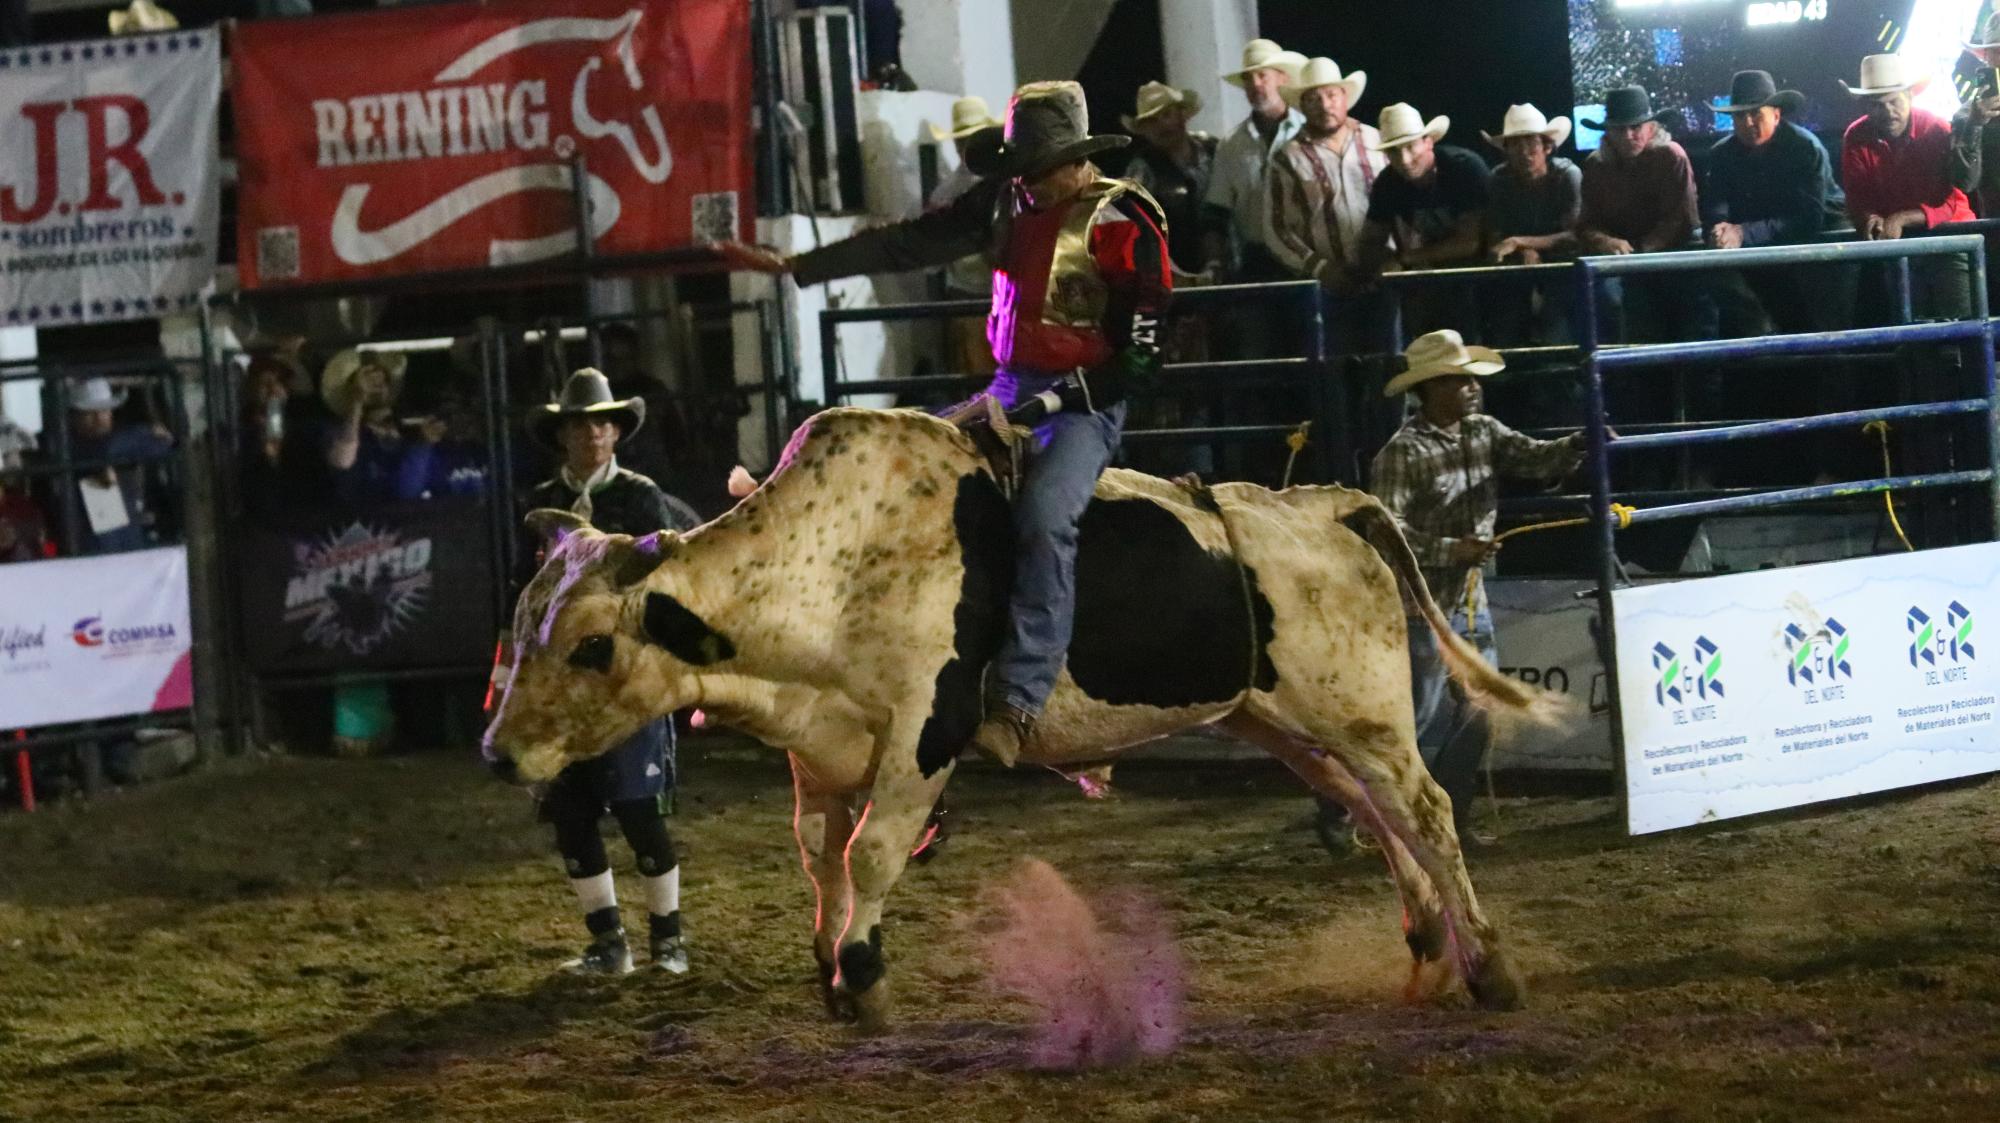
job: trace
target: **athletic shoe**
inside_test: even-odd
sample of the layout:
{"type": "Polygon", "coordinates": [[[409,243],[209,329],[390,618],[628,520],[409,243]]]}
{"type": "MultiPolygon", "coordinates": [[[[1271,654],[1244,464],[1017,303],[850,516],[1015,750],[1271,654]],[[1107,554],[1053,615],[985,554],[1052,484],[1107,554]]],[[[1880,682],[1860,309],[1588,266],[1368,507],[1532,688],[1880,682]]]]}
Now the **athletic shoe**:
{"type": "Polygon", "coordinates": [[[584,950],[580,957],[563,964],[563,970],[581,975],[621,976],[634,971],[634,961],[622,930],[617,930],[594,939],[584,950]]]}
{"type": "Polygon", "coordinates": [[[652,962],[655,969],[674,975],[683,975],[688,973],[690,969],[689,959],[682,937],[678,935],[652,938],[651,945],[652,962]]]}

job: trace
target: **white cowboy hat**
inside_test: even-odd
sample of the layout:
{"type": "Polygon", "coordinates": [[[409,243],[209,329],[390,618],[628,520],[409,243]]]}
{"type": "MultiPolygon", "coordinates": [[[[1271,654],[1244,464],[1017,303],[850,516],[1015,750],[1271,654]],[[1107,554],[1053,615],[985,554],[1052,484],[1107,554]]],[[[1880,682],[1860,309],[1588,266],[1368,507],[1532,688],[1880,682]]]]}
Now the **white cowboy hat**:
{"type": "Polygon", "coordinates": [[[1380,151],[1407,144],[1422,138],[1438,139],[1448,131],[1450,123],[1448,116],[1440,115],[1426,123],[1420,112],[1408,104],[1399,102],[1384,108],[1380,115],[1378,124],[1379,140],[1371,146],[1380,151]]]}
{"type": "Polygon", "coordinates": [[[1145,120],[1171,107],[1181,106],[1190,117],[1199,112],[1203,102],[1193,89],[1178,89],[1157,81],[1150,81],[1139,89],[1135,101],[1136,113],[1120,117],[1127,131],[1133,130],[1137,122],[1145,120]]]}
{"type": "Polygon", "coordinates": [[[1503,370],[1506,364],[1499,352],[1481,346],[1465,344],[1459,332],[1448,328],[1426,334],[1413,341],[1405,351],[1406,369],[1391,379],[1384,388],[1384,397],[1393,398],[1432,378],[1450,375],[1487,376],[1503,370]]]}
{"type": "Polygon", "coordinates": [[[1859,84],[1850,86],[1843,80],[1840,85],[1851,95],[1862,97],[1874,97],[1913,89],[1923,83],[1923,78],[1913,72],[1910,59],[1896,54],[1876,54],[1867,56],[1861,63],[1859,84]]]}
{"type": "Polygon", "coordinates": [[[932,123],[928,127],[933,139],[937,141],[962,139],[983,129],[1000,126],[1003,122],[993,117],[985,100],[977,96],[967,96],[954,100],[951,110],[951,125],[947,128],[932,123]]]}
{"type": "Polygon", "coordinates": [[[107,379],[99,377],[84,380],[70,396],[69,407],[72,411],[87,412],[113,410],[123,404],[127,395],[123,389],[113,389],[107,379]]]}
{"type": "Polygon", "coordinates": [[[108,25],[111,36],[176,30],[180,26],[176,17],[150,0],[134,0],[126,10],[108,12],[108,25]]]}
{"type": "Polygon", "coordinates": [[[1975,36],[1980,41],[1964,43],[1965,49],[1976,52],[1981,52],[2000,47],[2000,11],[1996,11],[1989,15],[1975,36]]]}
{"type": "Polygon", "coordinates": [[[1504,116],[1501,132],[1497,135],[1481,131],[1481,136],[1494,147],[1505,148],[1504,141],[1513,138],[1534,135],[1539,135],[1550,141],[1553,146],[1560,147],[1571,133],[1571,122],[1567,117],[1559,116],[1550,120],[1532,103],[1509,106],[1504,116]]]}
{"type": "Polygon", "coordinates": [[[1306,90],[1336,84],[1346,90],[1350,106],[1359,101],[1366,87],[1367,76],[1365,71],[1356,71],[1343,75],[1334,60],[1324,57],[1315,57],[1308,60],[1282,91],[1284,99],[1296,107],[1306,90]]]}
{"type": "Polygon", "coordinates": [[[349,348],[336,353],[323,368],[320,380],[321,399],[337,414],[345,414],[348,405],[347,400],[355,377],[364,366],[373,365],[384,371],[389,379],[391,398],[399,396],[401,383],[408,360],[408,355],[400,351],[365,351],[349,348]]]}
{"type": "Polygon", "coordinates": [[[1290,80],[1306,62],[1306,58],[1297,52],[1285,50],[1271,39],[1252,39],[1243,47],[1241,68],[1221,75],[1224,80],[1240,87],[1245,84],[1245,77],[1254,71],[1270,68],[1282,69],[1290,80]]]}

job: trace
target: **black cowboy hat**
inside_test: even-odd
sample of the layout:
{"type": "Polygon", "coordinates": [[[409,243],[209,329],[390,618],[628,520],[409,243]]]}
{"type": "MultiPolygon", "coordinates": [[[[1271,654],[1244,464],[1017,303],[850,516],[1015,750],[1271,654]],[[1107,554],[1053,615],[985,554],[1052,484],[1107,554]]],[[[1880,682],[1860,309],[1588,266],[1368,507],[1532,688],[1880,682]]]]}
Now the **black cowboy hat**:
{"type": "Polygon", "coordinates": [[[530,431],[538,442],[549,447],[557,447],[557,432],[563,419],[577,417],[610,419],[619,427],[621,442],[638,430],[644,422],[645,404],[642,398],[615,399],[605,374],[593,368],[586,367],[575,371],[566,381],[557,401],[540,406],[530,417],[530,431]]]}
{"type": "Polygon", "coordinates": [[[998,174],[1028,178],[1097,153],[1126,146],[1132,138],[1117,135],[1089,136],[1087,107],[1082,87],[1074,81],[1046,81],[1026,84],[1017,89],[1008,107],[1002,140],[995,153],[994,167],[998,174]]]}
{"type": "Polygon", "coordinates": [[[1670,111],[1657,111],[1652,108],[1649,94],[1643,86],[1629,85],[1608,91],[1605,96],[1603,120],[1594,121],[1578,118],[1581,124],[1594,130],[1601,130],[1612,127],[1627,127],[1661,119],[1671,115],[1670,111]]]}
{"type": "Polygon", "coordinates": [[[1761,70],[1738,71],[1732,78],[1731,89],[1727,100],[1719,100],[1712,103],[1712,108],[1719,112],[1732,114],[1747,112],[1767,106],[1773,106],[1787,113],[1798,112],[1805,104],[1805,96],[1797,90],[1778,90],[1771,73],[1761,70]]]}

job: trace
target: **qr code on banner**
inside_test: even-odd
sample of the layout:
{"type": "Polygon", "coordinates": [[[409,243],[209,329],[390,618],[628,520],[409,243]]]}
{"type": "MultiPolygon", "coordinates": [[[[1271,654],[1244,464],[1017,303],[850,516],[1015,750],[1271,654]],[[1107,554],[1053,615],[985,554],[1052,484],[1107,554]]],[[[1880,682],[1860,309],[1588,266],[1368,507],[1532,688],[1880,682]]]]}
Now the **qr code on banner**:
{"type": "Polygon", "coordinates": [[[738,196],[736,191],[696,194],[692,200],[692,227],[694,244],[700,245],[737,239],[738,233],[738,196]]]}
{"type": "Polygon", "coordinates": [[[299,232],[296,226],[260,228],[257,241],[257,263],[259,278],[266,280],[295,280],[300,274],[299,232]]]}

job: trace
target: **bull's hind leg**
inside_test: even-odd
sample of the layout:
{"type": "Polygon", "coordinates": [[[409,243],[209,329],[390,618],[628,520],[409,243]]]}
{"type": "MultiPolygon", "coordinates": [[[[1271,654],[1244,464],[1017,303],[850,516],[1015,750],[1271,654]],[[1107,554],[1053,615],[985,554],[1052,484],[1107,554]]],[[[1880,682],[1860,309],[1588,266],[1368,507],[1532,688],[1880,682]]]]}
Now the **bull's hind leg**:
{"type": "Polygon", "coordinates": [[[1397,835],[1429,877],[1443,901],[1461,974],[1477,1003],[1492,1009],[1516,1009],[1525,1004],[1526,985],[1501,946],[1497,931],[1480,907],[1463,862],[1448,798],[1428,774],[1411,733],[1366,720],[1347,722],[1339,737],[1330,737],[1326,743],[1359,784],[1387,827],[1397,835]]]}
{"type": "Polygon", "coordinates": [[[848,908],[848,887],[843,864],[843,849],[853,830],[853,816],[848,797],[816,789],[794,759],[795,803],[794,830],[805,871],[815,891],[813,950],[818,969],[820,992],[830,1016],[851,1021],[853,1013],[834,991],[838,928],[848,908]]]}
{"type": "Polygon", "coordinates": [[[906,866],[912,844],[955,766],[949,763],[928,778],[919,774],[914,766],[914,740],[899,753],[893,748],[884,753],[884,762],[846,852],[851,899],[847,923],[839,943],[837,992],[852,1000],[862,1029],[877,1030],[886,1024],[891,1002],[882,948],[881,919],[887,895],[906,866]],[[901,756],[900,768],[891,766],[901,756]]]}
{"type": "Polygon", "coordinates": [[[1413,958],[1410,987],[1413,998],[1422,989],[1425,966],[1440,961],[1446,951],[1448,932],[1442,903],[1431,881],[1352,776],[1336,760],[1313,745],[1256,718],[1238,714],[1223,724],[1229,731],[1269,751],[1319,793],[1343,805],[1357,824],[1371,831],[1379,839],[1401,902],[1404,938],[1413,958]]]}

